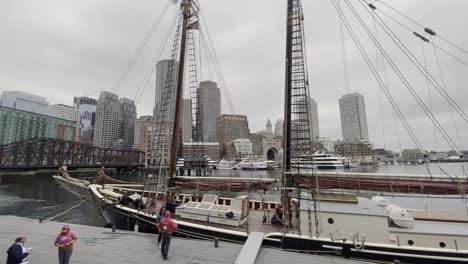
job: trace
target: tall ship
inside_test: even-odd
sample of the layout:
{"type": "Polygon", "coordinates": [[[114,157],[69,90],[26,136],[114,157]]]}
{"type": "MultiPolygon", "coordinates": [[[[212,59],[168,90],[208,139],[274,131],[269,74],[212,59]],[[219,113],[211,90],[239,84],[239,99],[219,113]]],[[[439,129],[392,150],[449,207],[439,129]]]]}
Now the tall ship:
{"type": "MultiPolygon", "coordinates": [[[[157,164],[161,164],[155,174],[146,176],[142,184],[113,184],[91,183],[73,179],[65,174],[54,177],[61,185],[87,189],[107,222],[119,228],[154,233],[157,214],[161,208],[172,211],[179,228],[176,234],[181,236],[244,243],[252,232],[261,232],[264,246],[276,247],[288,250],[340,255],[344,257],[405,263],[468,263],[468,214],[405,209],[380,196],[359,197],[342,189],[337,193],[321,187],[325,178],[319,177],[314,166],[311,172],[304,173],[301,168],[294,165],[315,155],[310,135],[308,98],[310,94],[306,55],[304,23],[305,17],[301,0],[286,0],[286,36],[283,145],[284,149],[283,176],[280,180],[252,176],[248,178],[180,176],[177,171],[177,159],[179,155],[179,136],[180,128],[186,66],[188,60],[188,77],[193,80],[195,33],[203,35],[203,27],[199,15],[200,3],[196,0],[181,0],[176,21],[171,59],[180,62],[169,66],[163,99],[157,120],[159,125],[158,142],[168,145],[156,149],[157,164]],[[271,200],[250,198],[249,192],[265,193],[277,189],[280,195],[271,200]],[[175,103],[174,122],[168,122],[169,103],[173,99],[175,103]],[[233,197],[215,195],[207,191],[242,193],[233,197]],[[172,94],[171,87],[176,83],[176,92],[172,94]],[[169,159],[164,155],[169,148],[169,159]]],[[[440,182],[432,187],[454,188],[463,194],[466,189],[464,182],[448,179],[440,182]]],[[[429,179],[425,181],[404,182],[408,186],[419,183],[420,187],[435,183],[429,179]]],[[[361,188],[360,183],[353,178],[337,179],[341,187],[344,180],[361,188]]],[[[367,186],[382,190],[381,180],[377,179],[367,186]]],[[[333,157],[325,155],[321,157],[326,163],[336,163],[333,157]]],[[[332,1],[344,23],[342,8],[332,1]]],[[[368,5],[366,10],[375,15],[375,6],[368,5]]],[[[354,11],[353,4],[346,0],[350,12],[354,11]]]]}

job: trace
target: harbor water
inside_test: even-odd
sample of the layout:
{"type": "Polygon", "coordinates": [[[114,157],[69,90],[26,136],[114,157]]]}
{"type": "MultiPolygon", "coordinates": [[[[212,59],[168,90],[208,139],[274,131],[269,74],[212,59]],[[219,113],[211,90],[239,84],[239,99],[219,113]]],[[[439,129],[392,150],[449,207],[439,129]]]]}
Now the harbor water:
{"type": "MultiPolygon", "coordinates": [[[[40,219],[46,219],[56,215],[76,205],[80,200],[75,196],[55,183],[51,174],[41,174],[33,176],[22,176],[12,177],[0,185],[0,215],[12,215],[40,219]]],[[[431,164],[424,165],[396,165],[362,166],[348,170],[352,172],[370,172],[377,173],[414,174],[421,175],[428,174],[428,167],[431,174],[442,175],[447,174],[465,176],[464,169],[468,164],[458,163],[431,164]]],[[[467,212],[467,202],[461,195],[438,197],[410,196],[392,196],[386,197],[394,203],[406,208],[425,210],[446,211],[467,212]]],[[[105,222],[101,216],[99,211],[94,205],[93,200],[88,200],[79,206],[56,218],[57,221],[96,226],[104,226],[105,222]]],[[[212,175],[230,177],[247,177],[282,178],[282,169],[276,169],[271,171],[240,171],[214,170],[212,175]]],[[[119,179],[131,181],[142,181],[146,172],[141,171],[119,173],[115,172],[111,176],[119,179]]],[[[279,196],[279,192],[259,193],[251,193],[252,197],[260,199],[263,197],[267,200],[274,199],[279,196]]],[[[94,178],[94,173],[73,173],[72,177],[90,179],[94,178]]],[[[224,196],[232,196],[237,194],[219,193],[224,196]]]]}

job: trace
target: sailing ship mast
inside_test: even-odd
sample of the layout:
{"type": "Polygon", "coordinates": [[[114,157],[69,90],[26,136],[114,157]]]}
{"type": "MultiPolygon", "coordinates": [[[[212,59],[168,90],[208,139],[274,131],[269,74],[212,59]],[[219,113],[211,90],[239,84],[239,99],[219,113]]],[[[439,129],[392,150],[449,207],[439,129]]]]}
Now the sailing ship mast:
{"type": "MultiPolygon", "coordinates": [[[[182,25],[181,39],[179,59],[178,75],[177,82],[176,91],[175,110],[175,114],[172,133],[172,141],[170,154],[171,154],[170,158],[169,177],[175,177],[177,166],[178,149],[180,128],[181,114],[183,91],[185,63],[186,50],[187,42],[188,21],[190,17],[190,9],[192,4],[192,0],[183,0],[181,5],[182,5],[183,18],[182,25]]],[[[169,180],[169,185],[172,185],[170,181],[169,180]]]]}
{"type": "Polygon", "coordinates": [[[292,168],[291,164],[294,160],[298,161],[303,154],[311,154],[311,145],[309,115],[309,111],[308,80],[305,53],[302,0],[288,0],[287,5],[287,22],[286,49],[285,94],[283,143],[284,153],[283,185],[284,189],[282,198],[283,205],[285,212],[285,223],[288,228],[289,222],[289,214],[290,200],[288,187],[295,187],[294,180],[295,176],[292,172],[292,168]]]}

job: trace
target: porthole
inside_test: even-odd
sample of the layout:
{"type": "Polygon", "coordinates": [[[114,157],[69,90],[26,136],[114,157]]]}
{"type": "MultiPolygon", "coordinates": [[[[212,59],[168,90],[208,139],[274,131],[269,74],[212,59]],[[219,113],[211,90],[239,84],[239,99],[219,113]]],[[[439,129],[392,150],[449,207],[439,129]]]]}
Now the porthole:
{"type": "Polygon", "coordinates": [[[446,244],[444,242],[440,242],[439,245],[441,248],[445,248],[446,246],[446,244]]]}
{"type": "Polygon", "coordinates": [[[408,245],[412,246],[413,244],[414,246],[414,241],[412,240],[408,240],[408,245]]]}
{"type": "Polygon", "coordinates": [[[334,223],[334,219],[332,218],[328,218],[328,222],[329,224],[333,224],[334,223]]]}

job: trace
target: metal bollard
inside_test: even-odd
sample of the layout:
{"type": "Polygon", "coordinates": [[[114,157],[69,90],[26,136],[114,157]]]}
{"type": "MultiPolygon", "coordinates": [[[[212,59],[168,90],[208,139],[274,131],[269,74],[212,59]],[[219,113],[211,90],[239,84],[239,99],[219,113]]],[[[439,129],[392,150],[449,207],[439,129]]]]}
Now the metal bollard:
{"type": "Polygon", "coordinates": [[[214,247],[217,248],[218,248],[218,240],[216,237],[214,240],[214,247]]]}
{"type": "Polygon", "coordinates": [[[116,231],[116,226],[114,225],[112,225],[112,232],[115,233],[116,231]]]}

